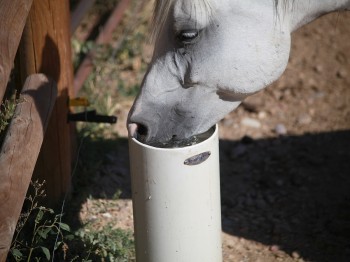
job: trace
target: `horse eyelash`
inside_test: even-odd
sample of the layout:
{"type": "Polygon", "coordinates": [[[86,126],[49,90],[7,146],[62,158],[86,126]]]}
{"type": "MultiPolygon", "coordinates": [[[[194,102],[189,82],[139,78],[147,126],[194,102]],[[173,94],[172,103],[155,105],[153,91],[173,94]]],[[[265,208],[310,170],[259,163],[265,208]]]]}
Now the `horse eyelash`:
{"type": "Polygon", "coordinates": [[[182,36],[186,37],[187,38],[194,38],[198,36],[198,31],[191,31],[187,32],[182,32],[182,36]]]}
{"type": "Polygon", "coordinates": [[[198,30],[182,30],[176,34],[177,39],[182,43],[185,44],[190,44],[196,39],[197,39],[200,33],[200,31],[198,30]]]}

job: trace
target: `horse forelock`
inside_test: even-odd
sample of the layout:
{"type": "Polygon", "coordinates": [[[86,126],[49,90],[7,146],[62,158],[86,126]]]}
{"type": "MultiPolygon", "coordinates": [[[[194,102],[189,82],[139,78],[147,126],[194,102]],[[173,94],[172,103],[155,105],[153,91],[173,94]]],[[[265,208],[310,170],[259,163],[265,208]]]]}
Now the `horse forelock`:
{"type": "MultiPolygon", "coordinates": [[[[188,4],[193,6],[192,10],[203,10],[203,7],[210,21],[212,14],[213,16],[212,3],[211,5],[212,0],[155,0],[153,16],[152,23],[152,28],[151,39],[154,40],[158,37],[171,11],[172,6],[178,1],[185,1],[184,3],[188,4]]],[[[280,6],[284,13],[288,8],[293,6],[296,0],[272,0],[274,4],[274,9],[278,17],[279,15],[280,6]]]]}
{"type": "Polygon", "coordinates": [[[285,12],[289,7],[293,8],[294,4],[295,4],[296,0],[273,0],[274,2],[275,11],[278,13],[279,6],[281,5],[282,9],[285,12]]]}
{"type": "Polygon", "coordinates": [[[183,2],[187,4],[192,6],[191,10],[195,11],[202,10],[205,12],[209,20],[211,19],[212,11],[212,9],[211,0],[155,0],[154,11],[153,15],[152,28],[152,32],[151,37],[154,41],[155,40],[161,31],[171,11],[171,9],[176,2],[181,1],[185,1],[183,2]]]}

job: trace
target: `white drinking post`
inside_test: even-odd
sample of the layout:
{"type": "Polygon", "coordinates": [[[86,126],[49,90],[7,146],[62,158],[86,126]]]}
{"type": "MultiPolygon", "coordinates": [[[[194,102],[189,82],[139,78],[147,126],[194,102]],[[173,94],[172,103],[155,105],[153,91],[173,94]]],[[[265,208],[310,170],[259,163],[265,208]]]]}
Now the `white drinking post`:
{"type": "Polygon", "coordinates": [[[132,185],[132,192],[136,249],[136,256],[137,262],[222,262],[220,186],[218,130],[217,125],[209,138],[202,142],[194,145],[181,148],[159,148],[146,145],[131,137],[129,139],[129,144],[132,185]]]}

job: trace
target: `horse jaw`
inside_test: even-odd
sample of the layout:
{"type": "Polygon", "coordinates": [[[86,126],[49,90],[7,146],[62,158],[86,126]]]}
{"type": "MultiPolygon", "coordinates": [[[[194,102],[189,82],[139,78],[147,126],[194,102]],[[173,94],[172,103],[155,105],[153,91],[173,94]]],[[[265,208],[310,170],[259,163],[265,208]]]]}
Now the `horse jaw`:
{"type": "Polygon", "coordinates": [[[227,114],[236,108],[240,103],[240,99],[236,99],[223,94],[214,89],[205,86],[197,85],[185,88],[173,77],[165,77],[167,74],[160,74],[156,68],[153,68],[146,76],[141,92],[129,114],[128,128],[130,136],[136,136],[136,132],[144,129],[139,133],[144,133],[146,142],[165,142],[174,139],[181,140],[206,131],[210,128],[227,114]]]}

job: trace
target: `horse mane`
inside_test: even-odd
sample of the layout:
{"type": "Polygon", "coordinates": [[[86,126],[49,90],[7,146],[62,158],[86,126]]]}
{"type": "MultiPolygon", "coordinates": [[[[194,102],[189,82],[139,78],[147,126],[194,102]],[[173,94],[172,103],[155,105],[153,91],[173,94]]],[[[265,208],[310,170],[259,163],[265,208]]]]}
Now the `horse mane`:
{"type": "MultiPolygon", "coordinates": [[[[156,39],[163,28],[167,18],[173,5],[177,0],[155,0],[155,2],[152,23],[152,30],[151,39],[154,40],[156,39]]],[[[202,8],[208,15],[209,20],[212,15],[212,9],[211,0],[183,0],[187,2],[193,6],[192,10],[198,10],[202,8]]],[[[289,6],[289,4],[293,5],[296,0],[274,0],[274,5],[275,11],[278,17],[278,8],[280,4],[282,4],[282,8],[285,12],[289,6]]]]}
{"type": "Polygon", "coordinates": [[[274,2],[275,11],[276,11],[277,13],[279,4],[282,4],[282,8],[284,11],[285,12],[288,8],[289,6],[293,7],[294,3],[295,5],[296,0],[273,0],[274,2]]]}
{"type": "MultiPolygon", "coordinates": [[[[154,10],[152,22],[152,30],[151,39],[155,40],[158,36],[162,29],[170,12],[171,8],[177,0],[155,0],[154,10]]],[[[212,9],[211,0],[185,0],[183,1],[188,1],[187,3],[192,5],[192,10],[203,10],[207,13],[209,20],[212,14],[212,9]]]]}

